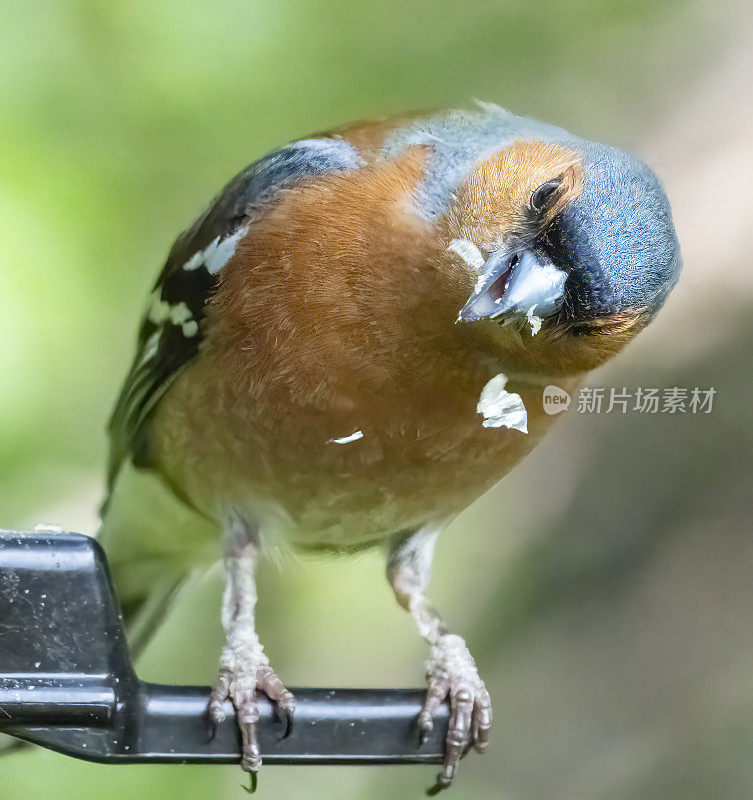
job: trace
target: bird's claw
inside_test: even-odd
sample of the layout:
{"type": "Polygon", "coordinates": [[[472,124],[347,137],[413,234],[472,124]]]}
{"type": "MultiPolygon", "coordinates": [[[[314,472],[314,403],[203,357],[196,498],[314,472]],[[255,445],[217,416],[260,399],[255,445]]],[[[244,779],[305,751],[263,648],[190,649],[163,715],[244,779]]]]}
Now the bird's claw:
{"type": "Polygon", "coordinates": [[[282,739],[291,732],[296,699],[267,664],[256,667],[233,669],[226,667],[221,668],[210,698],[208,709],[209,725],[220,725],[226,717],[225,701],[230,700],[236,711],[237,723],[241,733],[242,745],[241,768],[251,774],[250,792],[255,791],[257,781],[256,776],[262,762],[257,733],[257,725],[259,718],[259,711],[256,699],[258,691],[264,692],[276,706],[279,717],[286,725],[282,739]]]}
{"type": "Polygon", "coordinates": [[[449,767],[449,774],[445,774],[448,772],[448,768],[444,768],[442,772],[437,775],[436,782],[426,790],[426,796],[435,796],[445,789],[450,788],[454,770],[449,767]]]}
{"type": "Polygon", "coordinates": [[[441,637],[433,647],[427,667],[428,690],[425,702],[417,720],[421,738],[433,729],[433,717],[445,698],[449,697],[451,709],[449,724],[445,745],[444,767],[437,777],[437,782],[427,793],[434,795],[451,784],[460,759],[471,745],[481,754],[486,749],[492,718],[490,698],[483,681],[479,678],[474,661],[461,637],[447,633],[441,637]]]}
{"type": "Polygon", "coordinates": [[[249,794],[253,794],[256,792],[258,780],[258,771],[251,771],[249,774],[249,786],[241,785],[245,792],[249,794]]]}

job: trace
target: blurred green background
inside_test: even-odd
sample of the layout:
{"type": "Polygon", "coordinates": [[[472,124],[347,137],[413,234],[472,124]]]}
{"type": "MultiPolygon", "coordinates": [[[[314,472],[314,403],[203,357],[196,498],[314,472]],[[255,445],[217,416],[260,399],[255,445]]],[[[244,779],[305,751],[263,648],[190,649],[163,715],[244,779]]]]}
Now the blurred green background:
{"type": "MultiPolygon", "coordinates": [[[[23,527],[42,521],[93,533],[105,454],[104,423],[130,359],[141,306],[172,240],[231,175],[277,143],[353,119],[413,108],[461,106],[478,97],[638,152],[654,165],[667,184],[685,257],[685,275],[661,317],[622,357],[589,379],[590,386],[712,386],[719,392],[710,416],[580,415],[570,410],[549,440],[514,473],[455,522],[440,542],[432,593],[455,629],[466,635],[494,699],[496,722],[489,754],[464,761],[452,795],[507,800],[721,800],[753,797],[753,601],[750,481],[753,453],[750,400],[753,396],[750,247],[753,17],[746,2],[624,0],[348,2],[177,2],[3,2],[0,29],[0,456],[0,526],[23,527]]],[[[282,573],[269,564],[260,572],[260,635],[287,685],[421,686],[424,649],[384,582],[382,560],[377,552],[352,559],[294,561],[282,573]]],[[[0,795],[10,798],[240,798],[241,771],[231,767],[102,767],[30,750],[0,761],[0,795]]],[[[195,582],[140,665],[142,677],[173,682],[211,682],[221,644],[217,569],[195,582]]],[[[260,798],[344,798],[419,797],[435,772],[425,768],[269,768],[260,775],[260,798]]]]}

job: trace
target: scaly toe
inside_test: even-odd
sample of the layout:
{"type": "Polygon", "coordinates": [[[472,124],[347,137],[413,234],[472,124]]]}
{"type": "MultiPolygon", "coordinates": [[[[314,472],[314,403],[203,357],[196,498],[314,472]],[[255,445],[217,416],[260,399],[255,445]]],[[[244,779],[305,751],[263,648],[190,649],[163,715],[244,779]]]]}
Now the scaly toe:
{"type": "Polygon", "coordinates": [[[292,730],[295,708],[295,697],[285,686],[270,666],[263,666],[257,672],[257,688],[265,693],[274,704],[279,718],[284,725],[284,729],[281,739],[289,736],[292,730]]]}
{"type": "Polygon", "coordinates": [[[435,785],[427,793],[434,795],[451,784],[460,759],[472,743],[480,753],[486,748],[491,721],[491,707],[488,693],[476,670],[475,664],[463,640],[457,636],[448,634],[441,637],[433,648],[427,667],[429,686],[425,703],[419,716],[419,731],[429,730],[428,725],[442,702],[449,695],[451,710],[445,745],[444,765],[435,785]]]}
{"type": "Polygon", "coordinates": [[[212,691],[208,707],[208,716],[211,723],[216,726],[222,723],[226,719],[226,714],[224,706],[225,702],[229,697],[231,682],[231,674],[227,671],[221,669],[216,683],[212,691]]]}

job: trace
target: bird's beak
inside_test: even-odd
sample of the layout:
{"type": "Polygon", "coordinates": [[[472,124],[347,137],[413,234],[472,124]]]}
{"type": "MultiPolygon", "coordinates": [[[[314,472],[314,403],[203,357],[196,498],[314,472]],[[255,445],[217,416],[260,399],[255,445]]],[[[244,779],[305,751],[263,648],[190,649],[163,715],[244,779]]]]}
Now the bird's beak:
{"type": "Polygon", "coordinates": [[[508,318],[517,314],[534,314],[539,317],[546,317],[554,313],[562,303],[564,286],[568,274],[556,267],[545,255],[527,249],[517,250],[499,250],[492,254],[484,264],[474,291],[460,312],[458,321],[474,321],[485,319],[508,318]]]}

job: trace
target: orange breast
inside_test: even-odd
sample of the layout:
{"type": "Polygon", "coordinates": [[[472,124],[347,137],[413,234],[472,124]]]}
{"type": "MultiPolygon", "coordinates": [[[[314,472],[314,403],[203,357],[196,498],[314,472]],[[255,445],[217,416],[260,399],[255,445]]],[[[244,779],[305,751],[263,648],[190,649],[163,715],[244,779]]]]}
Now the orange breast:
{"type": "Polygon", "coordinates": [[[422,148],[411,148],[390,163],[377,161],[354,172],[334,175],[290,192],[254,225],[225,269],[223,279],[208,310],[206,336],[200,352],[175,381],[157,413],[155,456],[169,479],[209,513],[219,514],[229,506],[241,509],[286,539],[311,545],[355,546],[436,520],[452,517],[507,473],[539,440],[551,421],[541,410],[540,386],[510,384],[522,396],[529,415],[529,434],[503,428],[485,428],[476,408],[482,388],[492,376],[506,368],[492,348],[497,325],[455,325],[457,313],[472,289],[474,277],[446,258],[446,245],[434,228],[411,212],[411,193],[421,175],[426,154],[422,148]]]}

